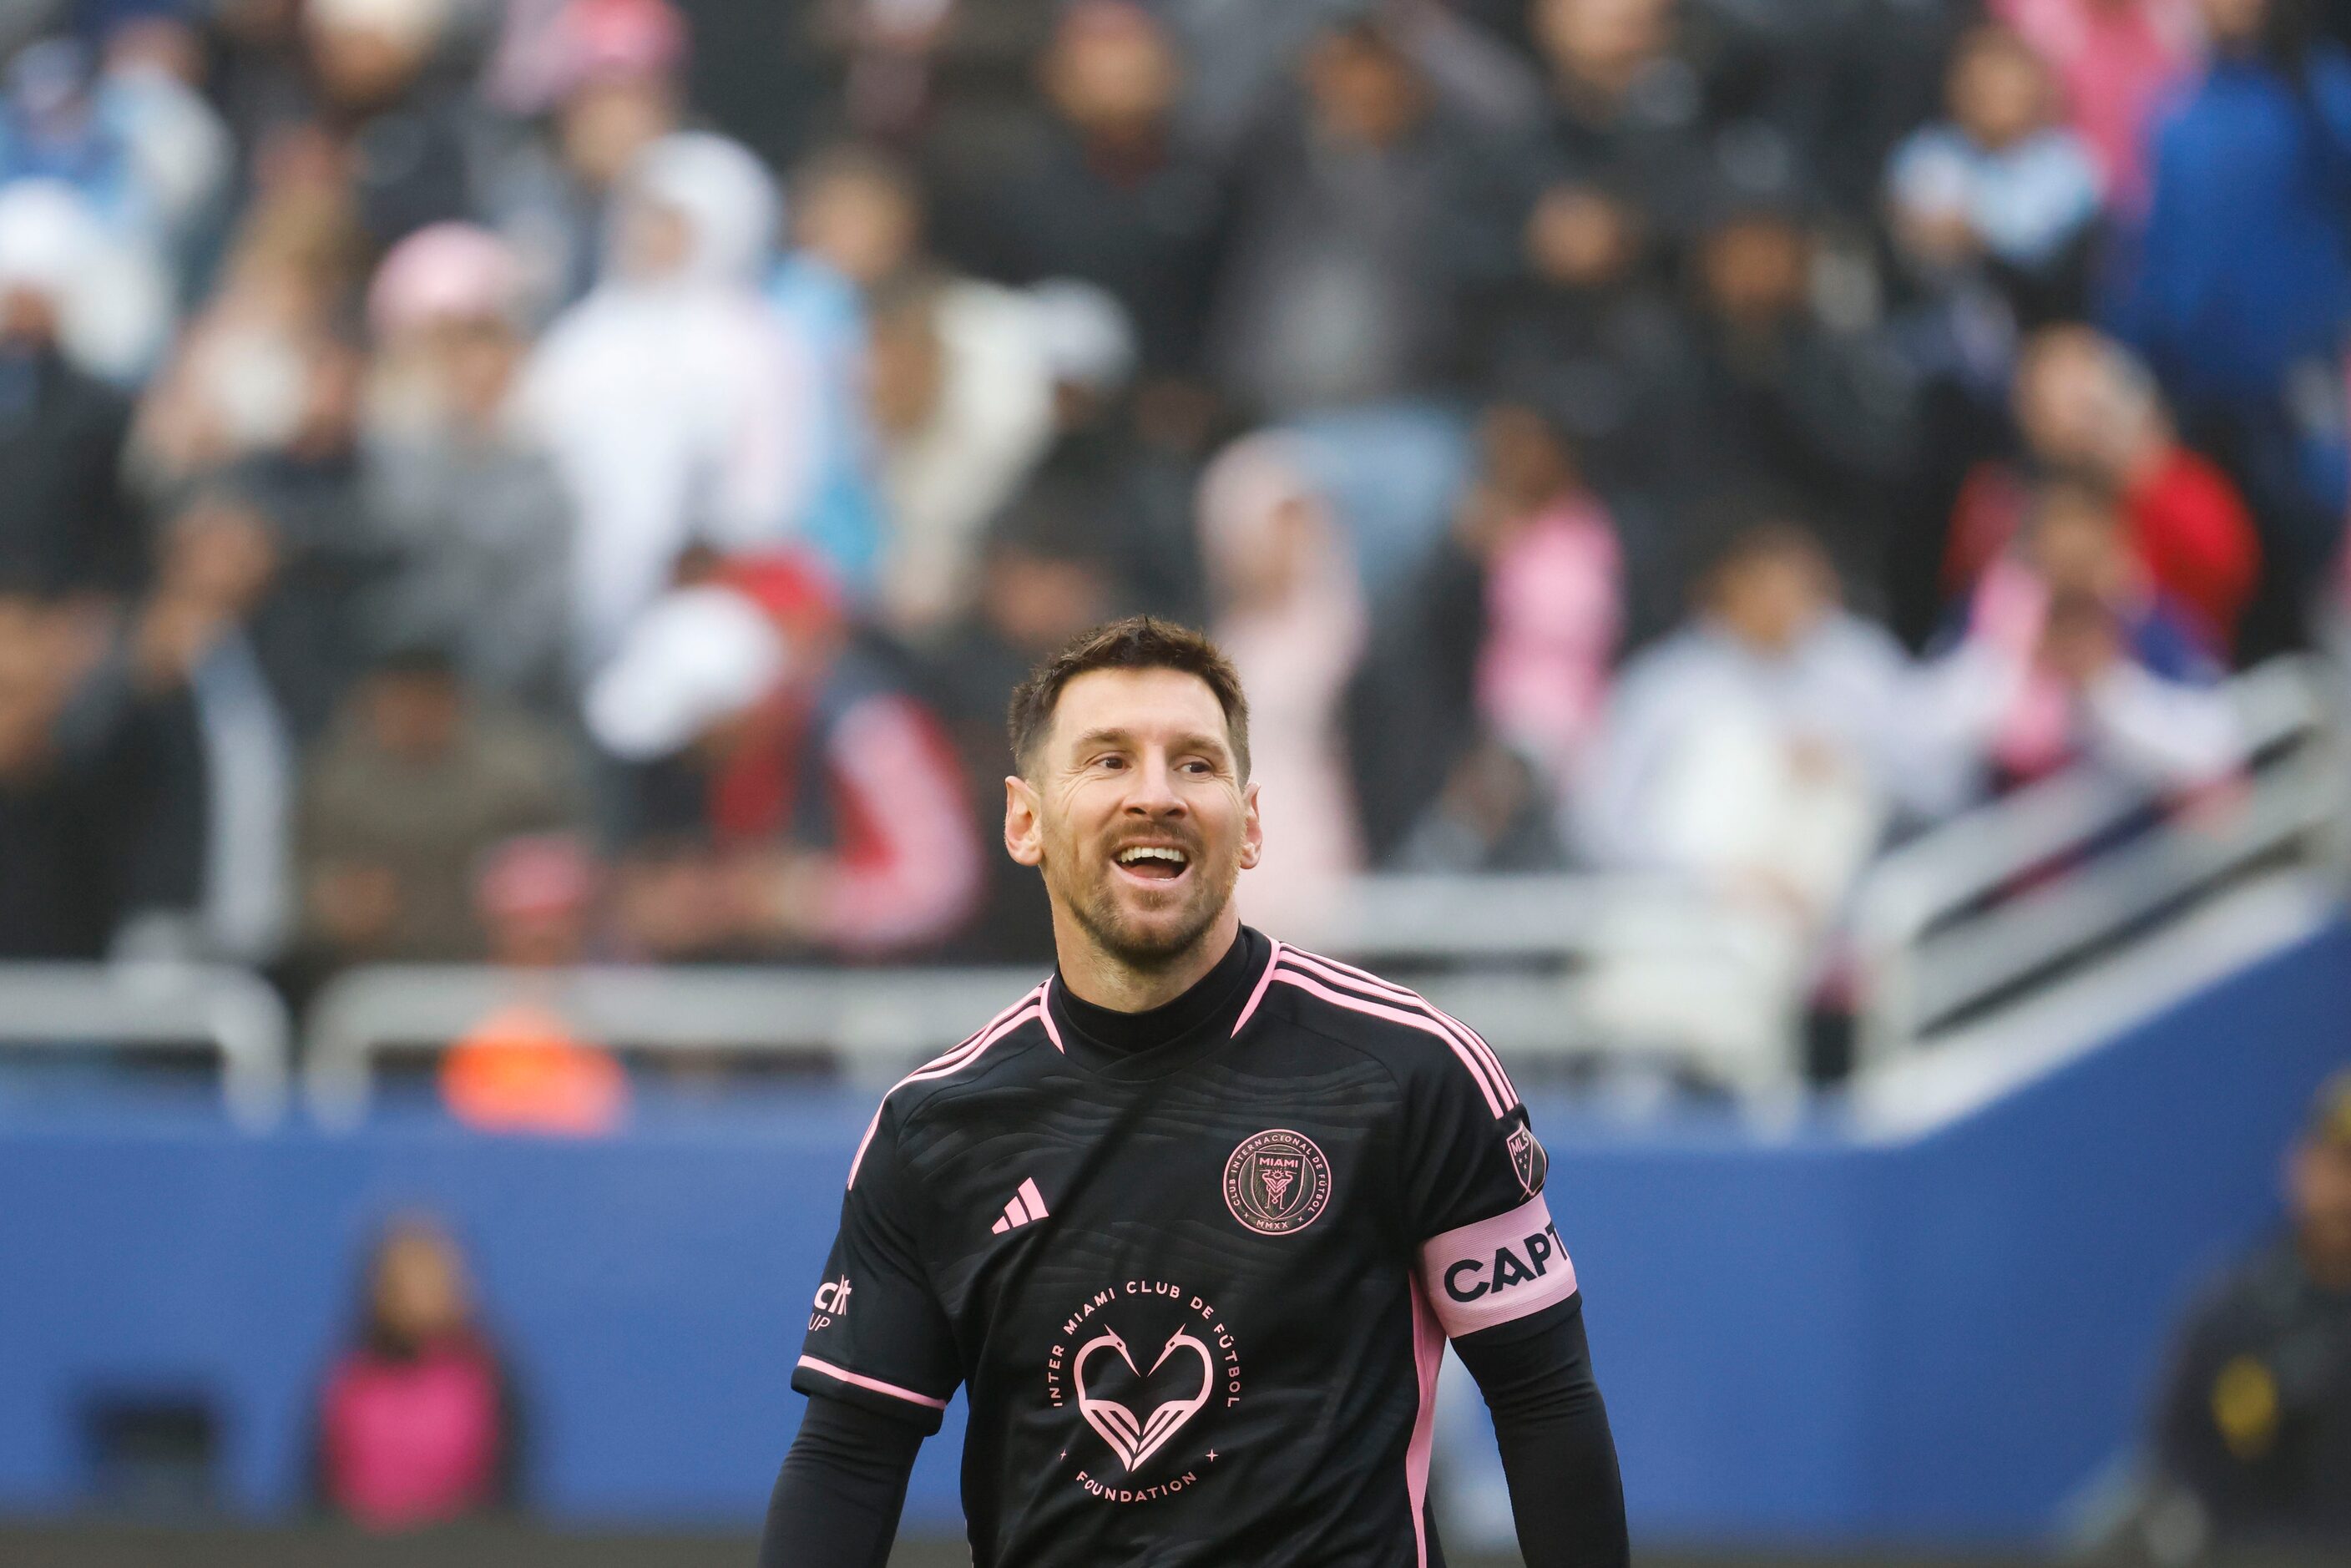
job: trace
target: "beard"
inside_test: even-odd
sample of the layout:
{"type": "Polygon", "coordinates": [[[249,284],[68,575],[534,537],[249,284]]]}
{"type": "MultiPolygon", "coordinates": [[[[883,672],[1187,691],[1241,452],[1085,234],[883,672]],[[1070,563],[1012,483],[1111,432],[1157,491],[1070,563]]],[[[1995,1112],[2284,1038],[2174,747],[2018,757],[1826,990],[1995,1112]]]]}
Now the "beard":
{"type": "Polygon", "coordinates": [[[1175,966],[1196,947],[1221,916],[1234,894],[1240,870],[1238,852],[1228,852],[1211,862],[1193,844],[1186,845],[1192,861],[1192,885],[1180,907],[1139,914],[1123,900],[1107,854],[1091,863],[1065,839],[1046,854],[1043,868],[1049,890],[1101,952],[1128,969],[1146,973],[1175,966]]]}

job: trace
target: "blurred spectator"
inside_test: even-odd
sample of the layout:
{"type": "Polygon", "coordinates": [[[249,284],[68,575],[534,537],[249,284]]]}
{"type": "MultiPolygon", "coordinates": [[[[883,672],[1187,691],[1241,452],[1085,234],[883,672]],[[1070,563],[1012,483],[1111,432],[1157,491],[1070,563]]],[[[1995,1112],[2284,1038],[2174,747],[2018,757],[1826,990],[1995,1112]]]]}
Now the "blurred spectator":
{"type": "Polygon", "coordinates": [[[549,969],[578,964],[587,958],[600,883],[599,869],[586,844],[574,833],[526,833],[505,840],[484,853],[476,869],[473,890],[475,912],[486,935],[488,961],[515,969],[549,969]]]}
{"type": "Polygon", "coordinates": [[[215,292],[190,321],[141,405],[131,471],[149,492],[169,496],[231,467],[282,450],[302,436],[308,415],[328,401],[343,353],[337,315],[359,278],[361,243],[348,195],[323,147],[297,141],[274,166],[234,235],[215,292]]]}
{"type": "Polygon", "coordinates": [[[632,629],[619,654],[589,688],[584,705],[590,733],[611,756],[640,768],[637,837],[620,870],[620,916],[626,935],[652,956],[674,959],[810,951],[870,957],[937,946],[958,929],[981,892],[980,851],[951,742],[883,653],[842,624],[822,578],[798,561],[737,562],[664,597],[632,629]]]}
{"type": "Polygon", "coordinates": [[[1384,25],[1365,21],[1326,28],[1315,37],[1300,64],[1296,87],[1280,98],[1257,132],[1235,191],[1232,235],[1215,296],[1207,357],[1220,390],[1251,413],[1269,416],[1397,399],[1428,388],[1448,366],[1455,266],[1449,251],[1457,189],[1480,150],[1474,136],[1437,104],[1428,82],[1384,25]]]}
{"type": "Polygon", "coordinates": [[[996,150],[985,166],[964,172],[946,205],[940,246],[951,260],[991,279],[1023,285],[1059,276],[1081,278],[1111,291],[1133,322],[1144,368],[1154,375],[1188,370],[1196,359],[1218,236],[1220,193],[1214,172],[1184,142],[1172,121],[1184,68],[1163,23],[1137,0],[1080,0],[1062,11],[1039,71],[1045,108],[1021,148],[996,150]]]}
{"type": "Polygon", "coordinates": [[[1599,717],[1624,614],[1620,557],[1614,519],[1583,482],[1558,432],[1535,410],[1508,402],[1489,407],[1479,423],[1480,463],[1447,535],[1431,557],[1403,609],[1383,619],[1373,659],[1358,686],[1352,733],[1367,833],[1384,849],[1409,824],[1412,839],[1397,852],[1421,869],[1526,870],[1557,862],[1561,853],[1553,825],[1562,791],[1599,717]]]}
{"type": "Polygon", "coordinates": [[[541,134],[520,134],[503,152],[486,179],[485,204],[493,224],[517,250],[534,317],[541,317],[583,298],[597,280],[607,200],[643,150],[681,127],[685,23],[664,0],[559,0],[540,29],[500,56],[496,81],[510,102],[549,116],[541,134]]]}
{"type": "Polygon", "coordinates": [[[1690,539],[1689,521],[1716,498],[1755,486],[1791,497],[1819,532],[1840,568],[1857,584],[1877,582],[1886,488],[1910,457],[1910,388],[1899,366],[1874,337],[1834,327],[1821,318],[1810,291],[1816,244],[1801,193],[1791,188],[1750,186],[1725,174],[1696,254],[1699,353],[1662,434],[1673,441],[1664,470],[1674,476],[1681,536],[1690,539]]]}
{"type": "Polygon", "coordinates": [[[970,618],[928,659],[928,685],[937,695],[940,716],[953,737],[971,794],[974,819],[980,826],[987,881],[982,911],[957,946],[977,961],[1025,962],[1047,958],[1052,951],[1050,908],[1040,876],[992,850],[1004,807],[1004,779],[1013,767],[1005,735],[1007,695],[1033,668],[1081,632],[1113,619],[1123,610],[1106,531],[1115,519],[1097,509],[1097,492],[1081,478],[1048,474],[1029,487],[989,530],[979,567],[980,589],[970,618]]]}
{"type": "Polygon", "coordinates": [[[1220,454],[1201,479],[1198,505],[1201,548],[1210,596],[1209,631],[1241,675],[1255,722],[1250,770],[1267,837],[1264,856],[1239,893],[1248,919],[1276,929],[1309,929],[1329,915],[1338,879],[1362,867],[1363,851],[1343,741],[1341,706],[1367,634],[1367,619],[1344,537],[1295,439],[1267,433],[1244,438],[1220,454]]]}
{"type": "Polygon", "coordinates": [[[883,570],[880,619],[892,631],[916,645],[941,636],[968,602],[982,530],[1044,455],[1052,433],[1053,385],[1035,310],[1027,297],[1000,286],[925,273],[903,276],[872,299],[871,409],[880,442],[888,539],[883,570]]]}
{"type": "MultiPolygon", "coordinates": [[[[232,492],[202,495],[168,522],[160,540],[153,585],[117,629],[110,648],[78,682],[57,728],[65,754],[99,780],[120,866],[120,947],[155,956],[194,956],[266,964],[278,956],[293,924],[287,828],[296,785],[296,743],[273,662],[273,610],[283,603],[283,551],[270,521],[232,492]]],[[[300,659],[301,645],[277,642],[276,652],[300,659]]]]}
{"type": "Polygon", "coordinates": [[[112,804],[60,753],[55,728],[77,670],[68,627],[54,603],[25,588],[0,583],[0,955],[11,959],[98,958],[104,954],[120,919],[124,894],[117,865],[123,827],[109,809],[112,804]]]}
{"type": "Polygon", "coordinates": [[[157,256],[144,247],[109,237],[84,199],[67,183],[46,177],[18,181],[0,188],[0,278],[49,298],[56,319],[54,333],[59,351],[80,370],[121,385],[133,383],[151,370],[172,327],[170,285],[157,256]]]}
{"type": "Polygon", "coordinates": [[[315,1482],[321,1504],[372,1531],[411,1530],[513,1506],[518,1500],[523,1456],[522,1416],[511,1379],[479,1322],[465,1260],[445,1230],[430,1219],[410,1216],[391,1225],[368,1262],[365,1307],[350,1345],[334,1365],[320,1392],[316,1417],[315,1482]]]}
{"type": "Polygon", "coordinates": [[[78,39],[53,38],[27,47],[8,66],[5,110],[0,108],[0,184],[26,178],[52,179],[69,185],[82,197],[110,243],[148,265],[167,260],[184,270],[216,218],[235,155],[227,127],[196,88],[202,62],[189,25],[172,16],[133,16],[113,26],[105,39],[102,65],[78,39]]]}
{"type": "Polygon", "coordinates": [[[923,234],[923,196],[913,172],[885,150],[846,143],[812,155],[791,177],[792,249],[777,268],[768,290],[769,299],[810,345],[820,373],[818,470],[801,535],[808,547],[824,559],[856,601],[869,604],[877,593],[886,531],[880,489],[880,454],[867,402],[869,366],[869,298],[873,288],[914,265],[923,234]]]}
{"type": "Polygon", "coordinates": [[[2157,1414],[2154,1448],[2162,1482],[2193,1499],[2203,1527],[2197,1535],[2223,1548],[2339,1552],[2351,1539],[2351,1073],[2338,1073],[2323,1086],[2285,1163],[2285,1230],[2212,1285],[2181,1326],[2157,1414]]]}
{"type": "Polygon", "coordinates": [[[1917,800],[1926,760],[1907,743],[1908,665],[1890,635],[1839,607],[1836,577],[1818,542],[1785,520],[1794,510],[1782,506],[1734,534],[1702,582],[1692,623],[1626,663],[1572,799],[1573,824],[1586,857],[1604,869],[1660,873],[1703,889],[1716,917],[1716,944],[1699,953],[1642,925],[1656,918],[1637,898],[1607,904],[1589,1001],[1593,1018],[1619,1038],[1668,1042],[1701,1053],[1731,1083],[1766,1082],[1787,1071],[1786,1043],[1821,960],[1821,944],[1896,807],[1917,800]]]}
{"type": "Polygon", "coordinates": [[[237,153],[229,129],[202,90],[202,43],[190,23],[173,15],[133,15],[107,34],[98,89],[99,112],[120,133],[137,175],[149,195],[160,239],[174,265],[176,281],[184,287],[199,266],[212,259],[206,248],[215,241],[237,153]]]}
{"type": "MultiPolygon", "coordinates": [[[[620,1124],[631,1099],[627,1076],[615,1059],[581,1039],[555,1000],[526,983],[453,1041],[442,1060],[439,1075],[444,1102],[459,1121],[482,1131],[582,1136],[609,1133],[620,1124]]],[[[487,938],[488,961],[526,974],[575,965],[586,956],[598,885],[597,867],[580,840],[569,833],[549,832],[510,838],[483,854],[474,885],[474,908],[487,938]]]]}
{"type": "Polygon", "coordinates": [[[70,361],[61,337],[78,259],[74,198],[59,188],[27,182],[0,193],[0,578],[47,591],[127,591],[140,568],[141,542],[134,510],[124,494],[120,471],[131,411],[125,398],[70,361]]]}
{"type": "Polygon", "coordinates": [[[2027,323],[2078,313],[2089,236],[2100,209],[2098,177],[2087,149],[2056,120],[2054,92],[2047,69],[2018,34],[1990,25],[1973,30],[1960,41],[1950,66],[1947,95],[1948,120],[1915,132],[1895,153],[1886,174],[1894,233],[1907,258],[1938,287],[1959,287],[1980,270],[2027,323]]]}
{"type": "Polygon", "coordinates": [[[1667,455],[1658,438],[1668,419],[1670,392],[1687,377],[1694,346],[1684,317],[1656,275],[1656,237],[1631,193],[1603,184],[1562,182],[1543,192],[1526,214],[1516,266],[1506,282],[1479,291],[1467,330],[1467,353],[1483,382],[1536,402],[1576,442],[1593,484],[1612,493],[1654,489],[1664,481],[1667,455]]]}
{"type": "Polygon", "coordinates": [[[1114,575],[1121,595],[1140,608],[1197,623],[1205,613],[1192,497],[1217,423],[1215,398],[1196,383],[1163,379],[1136,388],[1137,348],[1128,319],[1115,298],[1095,286],[1072,279],[1049,279],[1026,290],[1053,391],[1055,431],[1051,445],[1029,481],[1029,489],[1054,487],[1066,497],[1085,490],[1101,560],[1114,575]]]}
{"type": "Polygon", "coordinates": [[[2069,123],[2094,156],[2109,207],[2130,222],[2143,215],[2148,195],[2147,145],[2149,130],[2164,97],[2191,68],[2200,34],[2196,0],[1991,0],[1991,12],[2029,43],[2055,75],[2069,123]]]}
{"type": "Polygon", "coordinates": [[[1706,85],[1688,58],[1677,50],[1677,0],[1538,0],[1528,8],[1532,38],[1548,75],[1550,115],[1533,167],[1535,188],[1556,195],[1569,190],[1608,190],[1638,205],[1629,218],[1641,228],[1675,243],[1686,237],[1701,214],[1708,170],[1706,85]]]}
{"type": "MultiPolygon", "coordinates": [[[[2205,648],[2225,662],[2260,568],[2261,546],[2252,520],[2234,486],[2214,465],[2180,444],[2147,372],[2118,345],[2085,327],[2051,327],[2029,341],[2018,362],[2014,391],[2015,419],[2029,457],[2044,471],[2086,476],[2114,490],[2123,508],[2131,545],[2156,586],[2191,622],[2205,648]]],[[[2002,465],[1980,466],[1961,494],[1945,567],[1946,585],[1955,591],[1970,582],[2020,530],[2032,497],[2024,479],[2002,465]]]]}
{"type": "Polygon", "coordinates": [[[798,523],[815,474],[819,383],[814,354],[758,294],[769,263],[777,201],[765,170],[738,144],[704,133],[678,133],[648,146],[625,177],[612,221],[604,272],[594,292],[554,323],[530,366],[524,392],[532,426],[549,444],[577,514],[572,619],[575,667],[591,673],[617,648],[630,622],[666,587],[678,555],[697,542],[734,551],[778,545],[798,523]]]}
{"type": "Polygon", "coordinates": [[[1835,573],[1817,542],[1781,518],[1793,508],[1779,508],[1780,517],[1734,534],[1703,580],[1690,624],[1627,662],[1583,768],[1573,810],[1583,851],[1601,866],[1677,870],[1782,905],[1811,929],[1833,914],[1894,804],[1916,779],[1920,761],[1905,745],[1907,662],[1886,632],[1840,607],[1835,573]]]}
{"type": "Polygon", "coordinates": [[[1484,630],[1476,667],[1476,707],[1490,735],[1533,762],[1545,779],[1564,779],[1598,718],[1620,624],[1622,592],[1614,524],[1582,482],[1565,448],[1533,412],[1507,406],[1489,412],[1483,429],[1484,471],[1466,498],[1456,540],[1484,565],[1484,630]]]}
{"type": "Polygon", "coordinates": [[[511,251],[487,231],[468,225],[441,225],[419,231],[391,252],[370,289],[369,317],[377,348],[364,460],[369,517],[395,559],[370,600],[370,632],[379,647],[428,641],[450,648],[464,680],[475,690],[532,706],[549,716],[566,709],[572,521],[569,499],[517,417],[515,384],[528,344],[521,329],[521,272],[511,251]]]}
{"type": "MultiPolygon", "coordinates": [[[[2137,267],[2116,314],[2168,391],[2191,443],[2216,456],[2242,486],[2262,527],[2270,570],[2300,591],[2331,555],[2343,510],[2343,417],[2337,360],[2351,308],[2351,230],[2343,218],[2351,198],[2351,61],[2335,44],[2317,40],[2307,0],[2201,0],[2212,53],[2208,68],[2154,134],[2152,199],[2137,267]]],[[[2266,647],[2292,636],[2300,605],[2288,601],[2273,611],[2294,623],[2262,639],[2266,647]]]]}
{"type": "Polygon", "coordinates": [[[166,511],[227,492],[266,535],[265,592],[250,616],[251,643],[277,703],[299,742],[307,743],[324,727],[365,658],[360,606],[386,556],[367,519],[358,445],[362,358],[347,337],[343,306],[357,279],[360,242],[347,196],[320,148],[299,147],[275,169],[233,246],[221,288],[183,335],[164,371],[151,386],[134,425],[129,471],[155,506],[166,511]]]}
{"type": "Polygon", "coordinates": [[[427,224],[466,217],[475,188],[471,155],[475,138],[466,99],[455,83],[444,84],[432,72],[453,24],[451,0],[305,0],[301,12],[308,65],[319,99],[319,128],[346,162],[360,228],[373,247],[384,248],[427,224]]]}
{"type": "Polygon", "coordinates": [[[486,951],[485,934],[475,916],[475,882],[483,856],[513,836],[577,827],[584,813],[569,756],[555,735],[515,714],[486,706],[465,690],[445,652],[418,647],[390,655],[369,675],[308,766],[303,788],[300,856],[307,939],[315,955],[329,962],[478,960],[486,951]]]}
{"type": "Polygon", "coordinates": [[[1966,758],[1973,793],[1991,793],[2087,760],[2151,786],[2177,789],[2225,776],[2241,758],[2238,728],[2226,698],[2214,687],[2220,669],[2152,583],[2135,556],[2112,495],[2091,481],[2064,480],[2043,486],[2022,547],[1992,562],[1975,587],[1958,643],[1929,672],[1920,698],[1919,721],[1934,737],[1933,753],[1966,758]]]}

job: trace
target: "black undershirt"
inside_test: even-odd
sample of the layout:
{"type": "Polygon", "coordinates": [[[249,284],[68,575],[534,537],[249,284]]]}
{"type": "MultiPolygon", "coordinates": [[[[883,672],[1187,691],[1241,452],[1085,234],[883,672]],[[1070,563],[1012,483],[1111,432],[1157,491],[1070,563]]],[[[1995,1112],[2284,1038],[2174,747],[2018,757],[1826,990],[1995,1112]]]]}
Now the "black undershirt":
{"type": "MultiPolygon", "coordinates": [[[[1479,1385],[1492,1414],[1523,1558],[1529,1568],[1623,1568],[1629,1557],[1618,1465],[1604,1405],[1591,1368],[1579,1295],[1536,1314],[1455,1340],[1455,1350],[1479,1385]]],[[[758,1559],[759,1568],[885,1568],[908,1479],[926,1427],[861,1406],[814,1396],[774,1488],[758,1559]]],[[[1159,1077],[1228,1038],[1248,999],[1249,977],[1263,968],[1270,942],[1245,927],[1216,966],[1179,997],[1155,1009],[1130,1014],[1101,1007],[1073,994],[1057,969],[1049,1000],[1071,1058],[1110,1077],[1159,1077]]]]}

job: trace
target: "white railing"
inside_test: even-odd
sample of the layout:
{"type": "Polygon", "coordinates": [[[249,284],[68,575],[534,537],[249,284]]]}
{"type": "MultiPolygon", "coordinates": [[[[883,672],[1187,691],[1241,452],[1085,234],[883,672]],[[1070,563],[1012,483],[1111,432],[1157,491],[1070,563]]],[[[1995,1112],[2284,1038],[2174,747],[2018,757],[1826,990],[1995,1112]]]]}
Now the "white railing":
{"type": "Polygon", "coordinates": [[[2210,789],[2200,800],[2166,804],[2147,789],[2088,768],[2063,775],[1956,820],[1884,856],[1867,873],[1856,900],[1853,929],[1863,991],[1858,1033],[1864,1063],[1886,1063],[1917,1049],[1942,1026],[2015,995],[2054,970],[2176,915],[2203,895],[2258,869],[2296,867],[2332,877],[2342,861],[2346,769],[2321,669],[2307,661],[2278,660],[2238,678],[2231,689],[2252,760],[2240,781],[2210,789]],[[2130,829],[2153,810],[2166,818],[2133,836],[2130,829]]]}
{"type": "Polygon", "coordinates": [[[240,1124],[261,1129],[277,1122],[286,1107],[290,1037],[288,1016],[276,993],[252,972],[235,967],[157,960],[113,963],[0,963],[0,1040],[12,1046],[47,1050],[105,1051],[203,1043],[220,1059],[225,1103],[240,1124]]]}
{"type": "MultiPolygon", "coordinates": [[[[306,1019],[305,1095],[322,1124],[348,1127],[365,1114],[379,1057],[392,1050],[440,1051],[499,1009],[524,1003],[549,1009],[581,1038],[662,1054],[734,1051],[748,1053],[822,1052],[857,1080],[883,1082],[964,1036],[1038,981],[1040,968],[832,969],[771,967],[588,967],[532,973],[467,966],[373,966],[345,972],[321,990],[306,1019]]],[[[1370,962],[1510,963],[1504,971],[1437,976],[1426,988],[1438,1005],[1468,1014],[1498,1048],[1526,1060],[1598,1051],[1604,1045],[1580,1007],[1580,965],[1629,941],[1667,946],[1703,965],[1719,934],[1712,906],[1692,889],[1647,881],[1539,875],[1521,878],[1364,877],[1352,886],[1305,945],[1370,962]]],[[[1660,1040],[1655,1051],[1676,1056],[1681,1048],[1660,1040]]]]}

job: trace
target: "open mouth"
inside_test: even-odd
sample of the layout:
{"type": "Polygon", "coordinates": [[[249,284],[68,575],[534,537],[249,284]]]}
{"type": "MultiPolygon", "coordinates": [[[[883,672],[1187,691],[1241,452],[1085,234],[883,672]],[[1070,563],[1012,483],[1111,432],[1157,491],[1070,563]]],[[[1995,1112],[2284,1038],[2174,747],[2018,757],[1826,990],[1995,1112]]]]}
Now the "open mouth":
{"type": "Polygon", "coordinates": [[[1188,852],[1178,847],[1165,845],[1131,845],[1116,852],[1114,862],[1123,873],[1139,881],[1165,884],[1179,880],[1186,874],[1190,863],[1188,852]]]}

